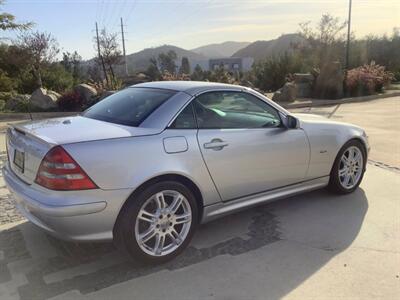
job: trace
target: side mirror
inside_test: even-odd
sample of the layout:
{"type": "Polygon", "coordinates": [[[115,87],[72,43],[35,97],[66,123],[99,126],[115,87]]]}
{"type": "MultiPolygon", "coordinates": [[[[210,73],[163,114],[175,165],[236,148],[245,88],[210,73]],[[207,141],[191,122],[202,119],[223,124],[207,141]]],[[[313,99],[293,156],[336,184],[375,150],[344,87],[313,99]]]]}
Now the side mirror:
{"type": "Polygon", "coordinates": [[[297,118],[291,115],[287,115],[286,118],[286,125],[288,129],[294,129],[298,128],[299,124],[299,122],[297,118]]]}

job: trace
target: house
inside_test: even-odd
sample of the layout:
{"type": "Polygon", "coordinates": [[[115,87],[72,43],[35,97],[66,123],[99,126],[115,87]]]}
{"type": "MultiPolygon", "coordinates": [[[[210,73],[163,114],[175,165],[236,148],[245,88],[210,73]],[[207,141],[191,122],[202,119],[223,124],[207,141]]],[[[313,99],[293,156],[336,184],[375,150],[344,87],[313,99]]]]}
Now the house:
{"type": "Polygon", "coordinates": [[[243,71],[249,71],[251,68],[254,61],[254,59],[250,57],[243,57],[245,58],[237,57],[231,57],[227,58],[209,59],[209,70],[215,70],[221,66],[223,66],[225,70],[230,71],[228,72],[243,71]]]}

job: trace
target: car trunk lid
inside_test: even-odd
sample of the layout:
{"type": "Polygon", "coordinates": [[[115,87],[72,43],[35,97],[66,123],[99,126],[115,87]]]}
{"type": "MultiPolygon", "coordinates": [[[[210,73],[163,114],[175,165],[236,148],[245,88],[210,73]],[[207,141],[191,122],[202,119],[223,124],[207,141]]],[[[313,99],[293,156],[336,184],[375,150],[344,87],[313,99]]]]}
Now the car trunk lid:
{"type": "Polygon", "coordinates": [[[59,145],[108,139],[121,138],[154,134],[160,133],[163,129],[153,128],[146,128],[125,126],[87,118],[79,116],[59,118],[14,124],[9,127],[7,131],[6,141],[10,166],[12,170],[17,176],[28,184],[32,184],[35,180],[38,169],[43,158],[52,147],[59,145]]]}

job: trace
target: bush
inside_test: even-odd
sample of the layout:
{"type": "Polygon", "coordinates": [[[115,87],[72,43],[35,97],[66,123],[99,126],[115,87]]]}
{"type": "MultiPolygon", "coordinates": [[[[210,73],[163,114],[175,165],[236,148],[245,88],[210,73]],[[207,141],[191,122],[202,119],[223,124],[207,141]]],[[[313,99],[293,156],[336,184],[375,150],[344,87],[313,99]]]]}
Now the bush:
{"type": "Polygon", "coordinates": [[[4,109],[9,111],[22,112],[36,111],[38,109],[30,103],[30,95],[19,94],[7,93],[1,93],[0,97],[3,97],[3,101],[5,101],[5,105],[4,109]]]}
{"type": "Polygon", "coordinates": [[[74,91],[63,94],[59,99],[58,98],[57,104],[61,111],[79,111],[83,110],[84,106],[84,100],[78,92],[74,91]]]}
{"type": "Polygon", "coordinates": [[[4,111],[6,103],[5,101],[0,99],[0,111],[4,111]]]}
{"type": "Polygon", "coordinates": [[[2,100],[6,102],[14,96],[17,94],[14,92],[0,92],[0,100],[2,100]]]}
{"type": "Polygon", "coordinates": [[[391,72],[385,71],[385,67],[371,62],[371,64],[367,64],[357,68],[352,69],[348,71],[345,84],[346,86],[347,93],[352,96],[370,95],[375,93],[382,92],[383,88],[389,84],[395,78],[391,72]]]}
{"type": "Polygon", "coordinates": [[[11,92],[15,87],[15,81],[7,75],[7,73],[0,69],[0,92],[11,92]]]}

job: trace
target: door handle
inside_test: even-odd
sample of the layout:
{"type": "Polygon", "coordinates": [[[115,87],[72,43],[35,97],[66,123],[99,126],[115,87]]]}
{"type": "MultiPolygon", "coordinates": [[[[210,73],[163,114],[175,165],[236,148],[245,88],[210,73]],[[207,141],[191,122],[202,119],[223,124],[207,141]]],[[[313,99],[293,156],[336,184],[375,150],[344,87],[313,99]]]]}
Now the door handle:
{"type": "Polygon", "coordinates": [[[228,146],[228,143],[219,139],[212,139],[211,142],[205,143],[203,145],[205,149],[221,150],[225,147],[228,146]]]}

